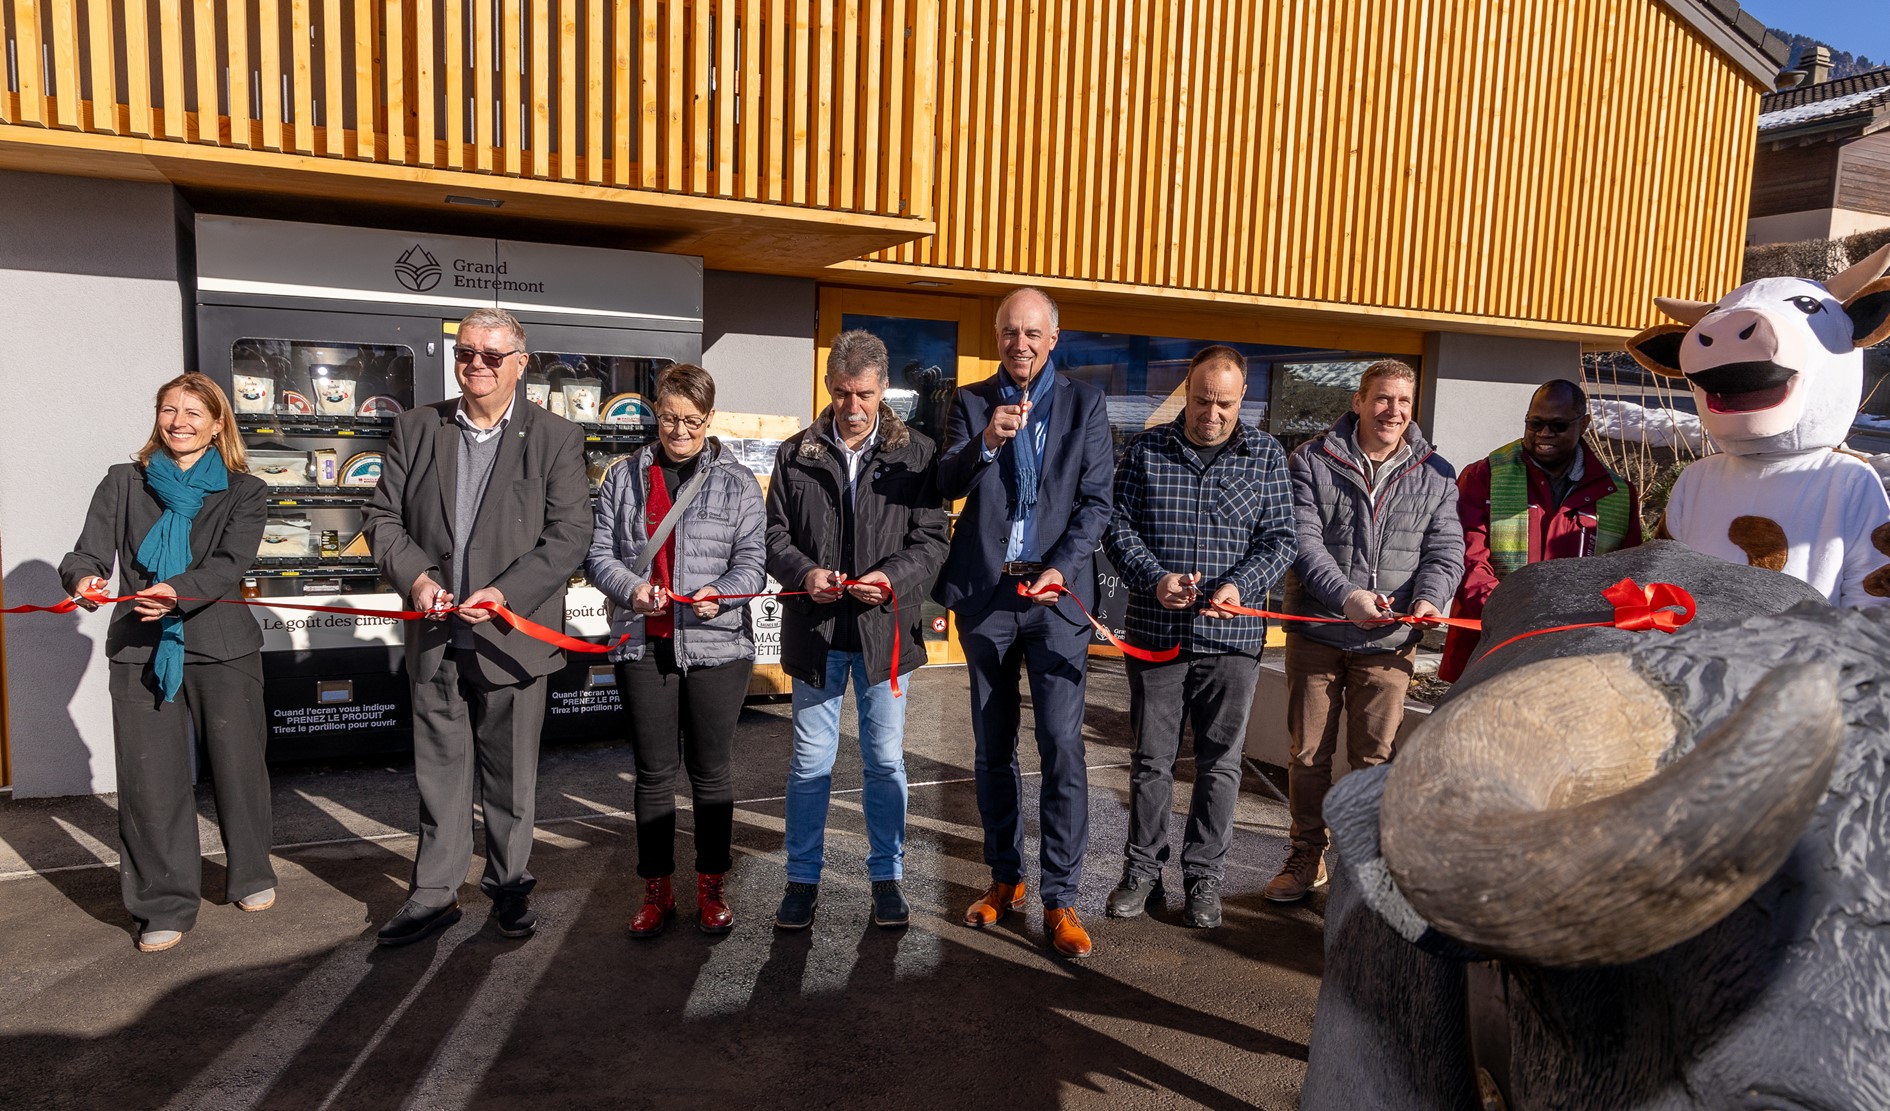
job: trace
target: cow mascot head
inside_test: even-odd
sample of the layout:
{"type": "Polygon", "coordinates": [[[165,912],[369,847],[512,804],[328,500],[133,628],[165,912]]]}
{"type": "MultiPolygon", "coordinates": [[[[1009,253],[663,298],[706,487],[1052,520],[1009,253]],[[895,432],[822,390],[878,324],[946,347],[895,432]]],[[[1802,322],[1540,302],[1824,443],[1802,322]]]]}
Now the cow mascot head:
{"type": "Polygon", "coordinates": [[[1876,605],[1890,599],[1890,503],[1874,470],[1856,456],[1833,451],[1843,444],[1860,404],[1864,349],[1890,336],[1890,245],[1823,283],[1797,278],[1767,278],[1741,286],[1714,303],[1655,299],[1674,323],[1649,328],[1629,342],[1633,357],[1656,374],[1684,379],[1693,395],[1702,423],[1721,451],[1687,467],[1676,481],[1657,535],[1678,540],[1705,554],[1786,574],[1810,584],[1835,605],[1876,605]]]}
{"type": "Polygon", "coordinates": [[[1843,443],[1861,402],[1863,349],[1890,338],[1890,280],[1881,276],[1890,268],[1890,245],[1823,283],[1788,277],[1760,279],[1737,288],[1715,303],[1656,298],[1654,303],[1677,323],[1655,326],[1637,335],[1629,345],[1635,359],[1655,374],[1684,379],[1693,393],[1702,423],[1722,451],[1737,455],[1831,449],[1843,443]]]}

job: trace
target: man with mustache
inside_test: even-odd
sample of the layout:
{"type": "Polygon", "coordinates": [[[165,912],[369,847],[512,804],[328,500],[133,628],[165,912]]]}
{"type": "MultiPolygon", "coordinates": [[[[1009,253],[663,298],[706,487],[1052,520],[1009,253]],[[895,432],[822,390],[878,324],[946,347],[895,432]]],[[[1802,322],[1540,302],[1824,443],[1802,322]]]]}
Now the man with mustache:
{"type": "Polygon", "coordinates": [[[1266,620],[1217,608],[1222,605],[1260,606],[1292,561],[1296,541],[1285,455],[1275,438],[1239,421],[1248,378],[1247,359],[1236,349],[1214,344],[1195,354],[1185,381],[1185,407],[1179,418],[1141,433],[1130,444],[1117,473],[1114,515],[1104,543],[1131,595],[1126,623],[1130,641],[1153,648],[1179,644],[1180,656],[1164,664],[1128,659],[1131,726],[1135,740],[1130,777],[1130,825],[1122,880],[1107,900],[1109,917],[1134,917],[1163,899],[1162,871],[1167,859],[1174,770],[1185,721],[1193,723],[1194,782],[1181,855],[1186,903],[1184,922],[1200,929],[1222,924],[1221,889],[1241,777],[1241,759],[1266,631],[1266,620]]]}
{"type": "Polygon", "coordinates": [[[824,859],[824,831],[839,740],[842,699],[850,680],[854,688],[864,772],[863,808],[870,848],[867,863],[872,892],[871,921],[882,928],[904,927],[911,911],[901,888],[907,793],[902,746],[908,699],[893,693],[895,645],[900,676],[926,662],[920,597],[945,555],[949,531],[935,478],[933,441],[904,423],[884,401],[890,360],[884,342],[864,330],[849,330],[834,338],[825,381],[832,401],[811,426],[783,442],[766,497],[768,570],[791,593],[782,599],[781,665],[792,679],[794,741],[786,793],[787,887],[774,924],[784,930],[805,929],[814,920],[824,859]]]}
{"type": "Polygon", "coordinates": [[[1438,617],[1453,595],[1463,572],[1464,548],[1453,468],[1435,453],[1411,420],[1417,372],[1401,361],[1385,359],[1366,367],[1348,412],[1326,433],[1298,446],[1290,456],[1298,550],[1285,590],[1285,611],[1296,616],[1348,619],[1334,623],[1289,622],[1284,662],[1288,688],[1290,851],[1284,866],[1263,892],[1272,901],[1293,902],[1327,881],[1322,851],[1329,841],[1322,808],[1331,783],[1341,718],[1345,719],[1350,765],[1355,769],[1388,761],[1403,717],[1420,627],[1388,621],[1394,615],[1438,617]]]}
{"type": "Polygon", "coordinates": [[[1040,765],[1041,890],[1046,932],[1056,952],[1075,959],[1090,956],[1093,944],[1074,912],[1088,832],[1087,774],[1082,728],[1090,626],[1075,602],[1053,588],[1063,587],[1093,611],[1096,591],[1094,553],[1110,515],[1113,448],[1102,390],[1060,373],[1050,359],[1059,335],[1056,304],[1040,290],[1025,288],[1006,296],[994,321],[1001,370],[992,378],[961,388],[954,397],[938,471],[943,497],[966,499],[934,597],[955,613],[970,679],[975,750],[974,774],[991,885],[965,912],[965,924],[980,929],[1025,906],[1021,775],[1017,757],[1021,711],[1019,671],[1028,672],[1040,765]]]}

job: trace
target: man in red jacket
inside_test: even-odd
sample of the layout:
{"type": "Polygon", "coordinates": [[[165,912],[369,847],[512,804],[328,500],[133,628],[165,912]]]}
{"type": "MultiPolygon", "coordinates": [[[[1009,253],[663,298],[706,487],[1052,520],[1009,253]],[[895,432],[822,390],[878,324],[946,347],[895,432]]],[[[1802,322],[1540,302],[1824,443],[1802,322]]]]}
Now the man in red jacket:
{"type": "MultiPolygon", "coordinates": [[[[1612,473],[1582,439],[1589,423],[1586,393],[1574,382],[1558,379],[1542,385],[1533,396],[1525,420],[1525,435],[1464,468],[1459,478],[1459,512],[1465,541],[1465,573],[1451,613],[1455,617],[1478,618],[1499,580],[1518,567],[1543,560],[1589,556],[1641,544],[1640,497],[1630,482],[1612,473]]],[[[1437,674],[1447,682],[1459,678],[1477,650],[1478,633],[1452,627],[1437,674]]]]}

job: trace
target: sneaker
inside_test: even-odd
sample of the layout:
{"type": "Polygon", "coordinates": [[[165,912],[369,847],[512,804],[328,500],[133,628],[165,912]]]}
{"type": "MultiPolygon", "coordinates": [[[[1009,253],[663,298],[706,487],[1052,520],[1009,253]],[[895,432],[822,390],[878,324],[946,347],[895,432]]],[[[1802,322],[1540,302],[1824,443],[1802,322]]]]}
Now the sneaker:
{"type": "Polygon", "coordinates": [[[276,901],[276,892],[273,887],[246,896],[236,901],[235,905],[240,911],[249,912],[260,912],[270,909],[276,901]]]}
{"type": "Polygon", "coordinates": [[[1294,902],[1304,897],[1311,889],[1324,886],[1328,879],[1322,848],[1294,843],[1282,869],[1263,891],[1263,897],[1273,902],[1294,902]]]}
{"type": "Polygon", "coordinates": [[[1108,897],[1106,903],[1106,916],[1114,918],[1131,918],[1140,916],[1151,902],[1159,903],[1165,899],[1165,890],[1160,876],[1151,877],[1138,874],[1125,867],[1122,879],[1108,897]]]}
{"type": "Polygon", "coordinates": [[[1219,927],[1222,923],[1221,878],[1209,875],[1190,877],[1185,881],[1186,903],[1183,920],[1190,927],[1208,929],[1219,927]]]}
{"type": "Polygon", "coordinates": [[[786,930],[799,930],[808,928],[814,919],[818,898],[818,884],[788,881],[784,896],[775,916],[774,924],[778,928],[786,930]]]}
{"type": "Polygon", "coordinates": [[[899,928],[908,925],[910,914],[910,905],[904,895],[899,880],[874,880],[871,885],[873,902],[872,921],[874,925],[887,928],[899,928]]]}
{"type": "Polygon", "coordinates": [[[158,930],[144,929],[138,936],[136,944],[138,951],[145,953],[153,953],[167,950],[179,944],[183,938],[183,932],[174,930],[158,930]]]}
{"type": "Polygon", "coordinates": [[[501,893],[494,903],[492,915],[496,920],[500,934],[507,938],[522,938],[530,936],[536,929],[536,914],[530,907],[528,896],[521,894],[501,893]]]}

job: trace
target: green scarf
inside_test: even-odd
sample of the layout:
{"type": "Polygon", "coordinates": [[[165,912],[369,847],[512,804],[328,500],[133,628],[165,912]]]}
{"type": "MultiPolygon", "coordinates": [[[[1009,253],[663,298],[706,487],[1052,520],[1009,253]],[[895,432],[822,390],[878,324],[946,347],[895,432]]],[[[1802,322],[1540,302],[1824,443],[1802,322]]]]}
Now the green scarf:
{"type": "MultiPolygon", "coordinates": [[[[1499,578],[1529,563],[1529,478],[1520,439],[1496,450],[1488,456],[1491,473],[1489,543],[1492,567],[1499,578]]],[[[1631,504],[1627,483],[1611,471],[1607,471],[1616,489],[1599,500],[1596,508],[1597,524],[1595,554],[1604,554],[1618,549],[1629,531],[1631,504]]]]}

